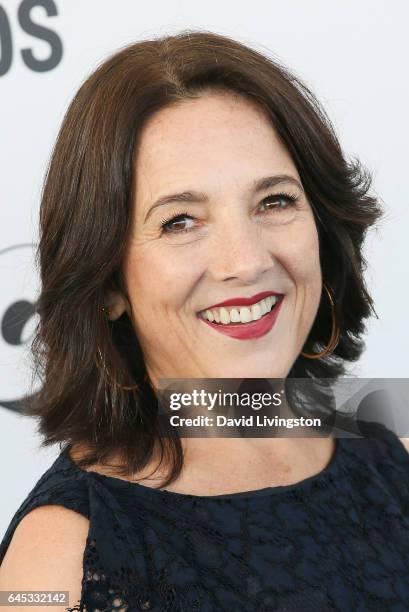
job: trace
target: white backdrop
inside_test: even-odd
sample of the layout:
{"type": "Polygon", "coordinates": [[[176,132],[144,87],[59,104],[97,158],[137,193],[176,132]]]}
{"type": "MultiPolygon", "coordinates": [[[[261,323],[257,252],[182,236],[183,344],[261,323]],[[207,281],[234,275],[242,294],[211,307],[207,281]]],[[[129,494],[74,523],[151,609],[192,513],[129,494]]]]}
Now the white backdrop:
{"type": "Polygon", "coordinates": [[[81,82],[108,54],[133,41],[173,33],[185,28],[207,29],[231,36],[270,54],[286,64],[314,90],[328,112],[347,155],[357,155],[374,174],[374,189],[383,200],[388,213],[380,230],[369,235],[366,250],[368,261],[367,279],[379,318],[369,322],[366,351],[352,373],[367,378],[408,377],[407,333],[408,277],[409,190],[407,161],[409,90],[407,74],[409,8],[405,1],[375,0],[288,0],[284,2],[231,0],[227,1],[153,0],[144,3],[133,0],[0,0],[0,194],[1,208],[0,241],[0,452],[1,477],[0,537],[25,496],[60,451],[58,447],[38,452],[39,439],[33,421],[19,417],[18,402],[28,389],[29,377],[27,348],[36,322],[31,312],[38,284],[32,260],[33,246],[37,240],[37,221],[40,191],[46,164],[64,112],[81,82]],[[25,325],[16,325],[16,320],[26,320],[25,325]]]}

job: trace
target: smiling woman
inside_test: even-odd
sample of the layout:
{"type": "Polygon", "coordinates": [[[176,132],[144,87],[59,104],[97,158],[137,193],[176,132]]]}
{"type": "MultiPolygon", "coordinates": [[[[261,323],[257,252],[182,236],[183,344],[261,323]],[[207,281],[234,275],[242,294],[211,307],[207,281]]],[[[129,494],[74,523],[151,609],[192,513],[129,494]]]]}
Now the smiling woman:
{"type": "MultiPolygon", "coordinates": [[[[25,403],[25,414],[37,418],[44,446],[59,442],[64,448],[18,509],[0,546],[0,588],[70,590],[69,610],[231,611],[304,610],[404,610],[409,596],[409,490],[407,482],[409,455],[396,434],[377,423],[361,423],[359,438],[327,436],[278,437],[273,429],[263,438],[206,436],[185,438],[162,429],[159,404],[160,379],[339,379],[364,350],[365,321],[375,312],[363,277],[366,264],[362,251],[365,233],[383,214],[378,199],[370,193],[371,177],[358,160],[346,160],[328,117],[309,88],[278,62],[239,42],[211,32],[191,31],[132,44],[108,58],[82,85],[68,109],[51,158],[41,200],[39,257],[42,285],[37,306],[39,324],[33,345],[34,375],[42,375],[42,389],[25,403]]],[[[332,406],[323,406],[322,415],[328,416],[332,406]]]]}
{"type": "Polygon", "coordinates": [[[259,377],[286,377],[303,345],[319,306],[321,290],[321,274],[318,233],[313,212],[296,167],[265,111],[241,95],[207,88],[200,95],[157,111],[143,126],[135,162],[135,183],[132,221],[122,266],[127,291],[110,296],[117,316],[126,310],[141,345],[150,379],[156,388],[160,377],[176,378],[259,377]],[[270,315],[258,296],[278,294],[280,299],[270,315]],[[234,339],[258,340],[257,344],[226,342],[226,335],[234,339]],[[213,304],[227,303],[235,307],[229,313],[225,307],[217,308],[213,304]],[[207,325],[197,314],[207,311],[207,325]],[[193,186],[199,187],[199,193],[192,193],[193,186]],[[175,195],[158,196],[166,191],[175,195]],[[183,198],[183,210],[177,201],[183,198]]]}

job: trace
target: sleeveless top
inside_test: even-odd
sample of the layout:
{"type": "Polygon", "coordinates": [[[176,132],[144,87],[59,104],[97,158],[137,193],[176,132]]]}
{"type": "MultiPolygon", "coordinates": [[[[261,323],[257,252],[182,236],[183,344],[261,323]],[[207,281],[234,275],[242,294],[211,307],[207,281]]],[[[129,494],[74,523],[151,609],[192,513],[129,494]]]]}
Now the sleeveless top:
{"type": "Polygon", "coordinates": [[[335,454],[324,470],[295,484],[221,495],[199,496],[160,490],[78,468],[64,449],[38,481],[16,512],[0,545],[0,564],[3,559],[17,524],[33,508],[47,504],[59,504],[89,518],[89,530],[84,551],[81,598],[75,608],[64,608],[70,612],[77,611],[224,612],[312,612],[332,610],[407,612],[409,605],[409,453],[396,435],[381,423],[370,423],[364,437],[337,437],[335,454]]]}

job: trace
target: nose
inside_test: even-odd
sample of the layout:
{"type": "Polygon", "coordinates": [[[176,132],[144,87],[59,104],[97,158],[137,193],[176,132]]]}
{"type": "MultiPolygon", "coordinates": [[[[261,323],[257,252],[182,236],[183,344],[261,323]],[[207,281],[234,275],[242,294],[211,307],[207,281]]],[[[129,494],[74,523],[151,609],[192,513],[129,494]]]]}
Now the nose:
{"type": "Polygon", "coordinates": [[[274,259],[270,245],[266,243],[266,238],[262,233],[262,229],[253,222],[247,220],[239,223],[225,223],[222,229],[214,235],[211,244],[211,252],[209,256],[209,270],[214,280],[219,281],[227,281],[238,280],[237,284],[249,285],[256,284],[262,275],[271,270],[274,265],[274,259]]]}

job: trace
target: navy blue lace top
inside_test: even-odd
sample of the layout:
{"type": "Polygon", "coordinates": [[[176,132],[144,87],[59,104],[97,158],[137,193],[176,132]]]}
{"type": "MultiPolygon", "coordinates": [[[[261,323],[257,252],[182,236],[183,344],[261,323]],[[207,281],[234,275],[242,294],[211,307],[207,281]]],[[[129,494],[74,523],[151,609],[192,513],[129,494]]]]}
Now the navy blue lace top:
{"type": "Polygon", "coordinates": [[[364,437],[338,437],[335,454],[324,470],[295,484],[224,495],[198,496],[153,489],[136,483],[79,469],[64,449],[39,480],[16,512],[0,545],[0,564],[18,523],[33,508],[47,504],[59,504],[80,513],[89,519],[89,531],[84,552],[81,599],[75,607],[65,610],[109,611],[214,612],[321,611],[325,610],[350,611],[408,612],[409,605],[409,454],[397,436],[382,425],[373,423],[364,437]]]}

